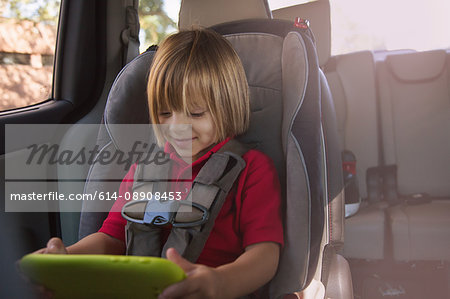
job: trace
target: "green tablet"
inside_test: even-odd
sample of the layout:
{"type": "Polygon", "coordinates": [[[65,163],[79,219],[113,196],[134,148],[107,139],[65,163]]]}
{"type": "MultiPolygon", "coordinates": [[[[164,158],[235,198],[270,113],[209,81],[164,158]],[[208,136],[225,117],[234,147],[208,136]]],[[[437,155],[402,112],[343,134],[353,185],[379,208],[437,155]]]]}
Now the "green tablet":
{"type": "Polygon", "coordinates": [[[19,266],[22,272],[33,282],[42,285],[54,293],[55,298],[155,298],[161,293],[163,289],[172,284],[183,280],[186,276],[184,272],[179,266],[168,260],[162,258],[152,257],[108,255],[75,255],[53,254],[30,254],[23,257],[20,261],[19,266]]]}

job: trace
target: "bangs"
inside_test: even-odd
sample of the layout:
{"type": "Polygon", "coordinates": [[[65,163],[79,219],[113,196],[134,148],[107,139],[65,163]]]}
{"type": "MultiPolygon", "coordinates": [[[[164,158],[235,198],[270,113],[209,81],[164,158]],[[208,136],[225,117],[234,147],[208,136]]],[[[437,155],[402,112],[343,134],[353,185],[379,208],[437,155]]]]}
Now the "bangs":
{"type": "Polygon", "coordinates": [[[157,87],[154,96],[154,105],[155,112],[168,111],[182,111],[187,115],[196,108],[207,108],[211,111],[210,103],[212,98],[214,97],[212,84],[209,72],[205,72],[205,67],[194,58],[190,56],[183,59],[179,59],[168,66],[164,72],[160,72],[157,76],[157,87]]]}
{"type": "Polygon", "coordinates": [[[183,99],[184,107],[188,109],[185,113],[191,111],[197,108],[208,108],[209,111],[212,111],[211,103],[214,103],[213,87],[210,76],[205,74],[204,70],[193,69],[191,70],[187,70],[187,73],[185,77],[183,88],[183,99]]]}

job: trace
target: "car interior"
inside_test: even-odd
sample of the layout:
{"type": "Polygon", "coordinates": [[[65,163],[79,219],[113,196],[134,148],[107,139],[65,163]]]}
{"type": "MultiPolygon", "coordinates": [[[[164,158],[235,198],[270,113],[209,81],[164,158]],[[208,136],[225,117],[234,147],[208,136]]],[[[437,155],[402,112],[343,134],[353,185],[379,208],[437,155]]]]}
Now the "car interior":
{"type": "MultiPolygon", "coordinates": [[[[303,294],[303,298],[450,298],[450,183],[450,48],[419,51],[410,49],[390,50],[365,50],[333,55],[331,6],[334,0],[301,1],[274,9],[268,0],[182,0],[179,7],[178,31],[200,26],[217,31],[229,41],[242,61],[250,88],[251,108],[251,124],[248,132],[238,138],[270,156],[275,163],[282,185],[285,240],[277,273],[265,290],[266,297],[281,298],[303,294]],[[316,294],[310,290],[318,281],[322,287],[316,294]]],[[[67,246],[100,228],[113,201],[34,202],[33,210],[24,203],[11,205],[12,193],[34,192],[38,193],[87,194],[118,191],[120,180],[110,180],[111,173],[122,178],[127,171],[120,165],[104,165],[96,161],[81,164],[45,163],[38,170],[27,168],[30,144],[58,144],[61,150],[95,146],[101,151],[121,150],[128,139],[114,125],[150,124],[146,95],[147,76],[157,45],[139,50],[140,41],[138,8],[150,2],[141,0],[60,0],[51,91],[46,101],[24,107],[0,111],[2,150],[0,160],[4,181],[1,192],[4,209],[1,214],[1,262],[2,268],[0,298],[36,298],[33,290],[17,272],[15,262],[24,255],[43,247],[51,237],[60,237],[67,246]]]]}

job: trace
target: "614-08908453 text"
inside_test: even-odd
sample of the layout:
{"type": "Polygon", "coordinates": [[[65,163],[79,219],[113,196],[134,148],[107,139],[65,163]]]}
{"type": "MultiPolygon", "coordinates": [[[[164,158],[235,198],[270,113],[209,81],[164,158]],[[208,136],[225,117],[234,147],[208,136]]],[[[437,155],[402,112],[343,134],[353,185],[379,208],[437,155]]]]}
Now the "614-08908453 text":
{"type": "Polygon", "coordinates": [[[126,192],[122,195],[119,195],[118,192],[99,192],[95,191],[94,193],[65,194],[51,191],[46,193],[38,193],[34,192],[28,193],[10,193],[10,201],[93,201],[97,200],[104,201],[109,201],[121,199],[130,200],[181,200],[181,192],[126,192]]]}

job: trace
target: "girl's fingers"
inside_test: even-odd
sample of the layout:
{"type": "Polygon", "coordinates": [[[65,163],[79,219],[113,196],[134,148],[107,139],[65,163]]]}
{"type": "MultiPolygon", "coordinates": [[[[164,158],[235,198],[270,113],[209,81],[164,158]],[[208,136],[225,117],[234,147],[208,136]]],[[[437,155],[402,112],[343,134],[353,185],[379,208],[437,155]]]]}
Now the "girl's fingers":
{"type": "Polygon", "coordinates": [[[173,262],[182,268],[185,272],[185,273],[189,273],[191,271],[195,269],[196,265],[190,262],[184,258],[173,248],[169,248],[166,252],[167,259],[173,262]]]}
{"type": "Polygon", "coordinates": [[[67,254],[67,251],[61,239],[59,238],[52,238],[48,241],[46,249],[44,252],[45,253],[58,254],[67,254]]]}
{"type": "Polygon", "coordinates": [[[165,298],[185,298],[193,296],[192,298],[202,298],[195,294],[197,294],[199,288],[198,284],[198,280],[191,275],[196,271],[194,271],[199,265],[194,264],[190,262],[184,258],[173,248],[169,248],[166,252],[167,259],[173,262],[179,266],[185,271],[188,276],[185,280],[182,281],[167,287],[159,297],[160,299],[165,298]]]}

